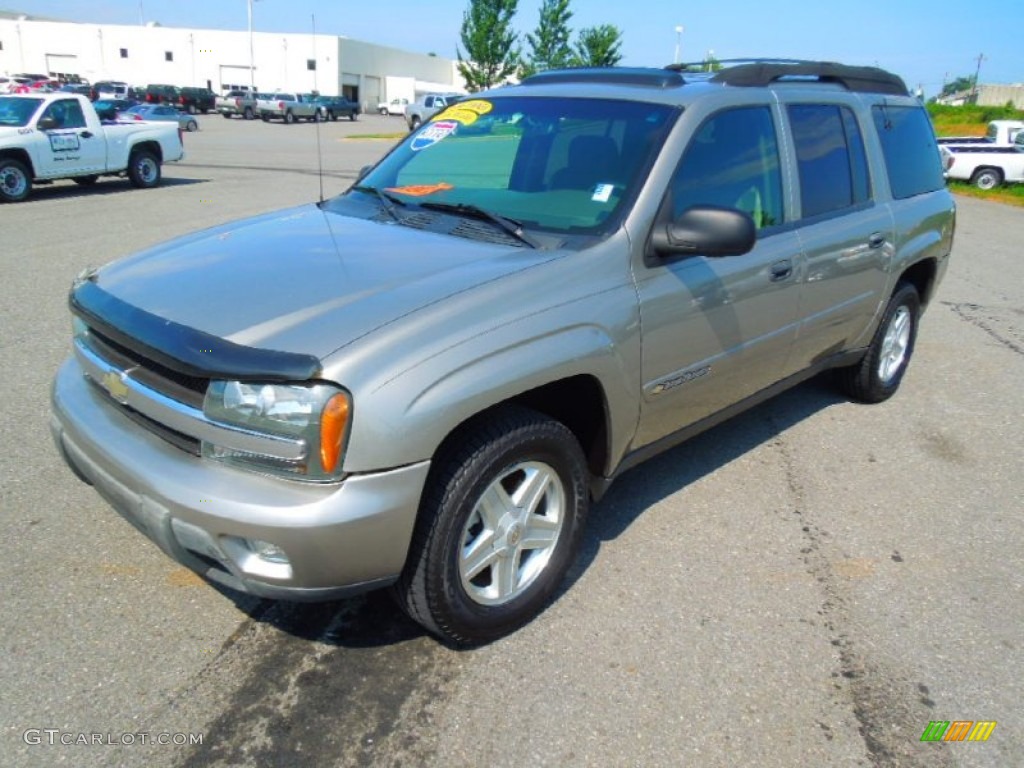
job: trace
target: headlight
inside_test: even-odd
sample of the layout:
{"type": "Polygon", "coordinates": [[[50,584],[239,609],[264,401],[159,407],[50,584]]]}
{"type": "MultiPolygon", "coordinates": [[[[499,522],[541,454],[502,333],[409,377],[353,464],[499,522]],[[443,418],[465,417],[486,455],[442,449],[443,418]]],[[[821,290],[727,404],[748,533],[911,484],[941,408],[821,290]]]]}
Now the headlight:
{"type": "Polygon", "coordinates": [[[326,481],[340,478],[351,407],[349,395],[337,387],[327,384],[294,385],[230,381],[212,381],[207,390],[203,406],[204,414],[211,420],[257,433],[289,438],[303,442],[305,449],[301,459],[253,453],[205,442],[201,445],[204,456],[254,470],[300,479],[326,481]]]}

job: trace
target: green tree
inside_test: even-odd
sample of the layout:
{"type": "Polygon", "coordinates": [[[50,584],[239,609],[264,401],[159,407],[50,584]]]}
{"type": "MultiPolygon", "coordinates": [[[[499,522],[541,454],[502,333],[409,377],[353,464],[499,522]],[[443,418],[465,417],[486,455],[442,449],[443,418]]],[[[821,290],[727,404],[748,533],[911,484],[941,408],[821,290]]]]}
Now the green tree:
{"type": "Polygon", "coordinates": [[[945,96],[963,91],[968,91],[972,89],[974,84],[974,77],[969,76],[961,76],[945,84],[942,89],[940,96],[945,96]]]}
{"type": "Polygon", "coordinates": [[[543,0],[539,14],[539,22],[534,34],[527,34],[526,38],[530,49],[529,59],[523,64],[520,75],[524,77],[539,71],[568,67],[573,63],[573,51],[569,44],[570,36],[569,21],[573,14],[569,8],[570,0],[543,0]]]}
{"type": "Polygon", "coordinates": [[[518,0],[470,0],[468,9],[464,13],[461,31],[461,40],[466,52],[465,59],[461,49],[457,48],[458,68],[470,91],[484,90],[501,83],[519,67],[520,51],[516,44],[519,35],[511,29],[511,23],[516,11],[518,0]]]}
{"type": "Polygon", "coordinates": [[[575,59],[574,63],[578,66],[602,67],[615,66],[622,58],[620,51],[622,33],[616,26],[608,24],[585,28],[579,31],[575,47],[575,59]]]}

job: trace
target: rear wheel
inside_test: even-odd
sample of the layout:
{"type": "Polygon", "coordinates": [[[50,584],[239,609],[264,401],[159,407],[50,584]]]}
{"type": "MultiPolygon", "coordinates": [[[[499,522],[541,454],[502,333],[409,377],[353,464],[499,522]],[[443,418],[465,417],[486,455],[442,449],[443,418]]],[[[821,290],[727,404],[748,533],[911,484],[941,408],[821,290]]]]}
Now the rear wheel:
{"type": "Polygon", "coordinates": [[[976,171],[971,178],[971,183],[981,190],[991,190],[1001,185],[1003,181],[1002,173],[998,169],[992,168],[984,168],[976,171]]]}
{"type": "Polygon", "coordinates": [[[417,116],[413,116],[410,121],[410,131],[414,131],[420,126],[421,122],[420,118],[417,116]]]}
{"type": "Polygon", "coordinates": [[[357,121],[358,117],[357,113],[353,111],[353,112],[350,113],[349,117],[350,121],[357,121]]]}
{"type": "Polygon", "coordinates": [[[837,370],[838,381],[848,395],[863,402],[873,403],[882,402],[897,392],[914,350],[920,313],[920,298],[915,287],[908,283],[900,283],[891,298],[882,319],[864,358],[858,364],[837,370]]]}
{"type": "Polygon", "coordinates": [[[161,171],[160,164],[155,155],[150,150],[135,150],[131,154],[127,171],[131,183],[138,188],[152,188],[159,184],[161,177],[161,171]]]}
{"type": "Polygon", "coordinates": [[[287,124],[293,124],[295,121],[295,116],[290,110],[285,113],[284,118],[284,122],[287,124]]]}
{"type": "Polygon", "coordinates": [[[408,560],[395,589],[401,605],[411,617],[432,632],[457,645],[488,643],[517,629],[533,619],[547,604],[576,556],[588,507],[587,472],[582,451],[575,437],[564,425],[532,410],[512,406],[467,426],[438,452],[425,490],[408,560]]]}
{"type": "Polygon", "coordinates": [[[197,110],[196,106],[193,104],[189,104],[187,107],[187,112],[192,115],[196,114],[197,110]]]}
{"type": "Polygon", "coordinates": [[[186,130],[189,132],[194,132],[198,130],[198,125],[197,121],[193,120],[189,120],[186,126],[186,130]]]}
{"type": "Polygon", "coordinates": [[[254,117],[254,113],[252,107],[245,107],[243,114],[243,118],[246,120],[252,120],[254,117]]]}
{"type": "Polygon", "coordinates": [[[32,184],[31,175],[25,165],[19,161],[12,158],[2,158],[0,162],[0,201],[7,202],[19,202],[27,198],[31,190],[32,184]]]}

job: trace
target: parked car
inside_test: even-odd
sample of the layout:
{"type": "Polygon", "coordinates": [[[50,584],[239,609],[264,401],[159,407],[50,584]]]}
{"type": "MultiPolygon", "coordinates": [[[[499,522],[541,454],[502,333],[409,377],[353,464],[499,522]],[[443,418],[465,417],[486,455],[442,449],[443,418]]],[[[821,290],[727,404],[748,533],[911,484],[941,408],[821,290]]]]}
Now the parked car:
{"type": "Polygon", "coordinates": [[[170,126],[148,125],[103,124],[89,100],[83,95],[61,93],[41,94],[0,96],[0,202],[20,202],[28,197],[34,184],[69,178],[81,185],[91,185],[104,175],[127,176],[136,187],[147,188],[160,184],[162,163],[181,159],[183,153],[179,129],[170,126]]]}
{"type": "Polygon", "coordinates": [[[357,120],[362,108],[359,104],[342,96],[314,96],[313,103],[317,106],[319,113],[319,119],[335,121],[340,117],[346,117],[351,121],[357,120]]]}
{"type": "Polygon", "coordinates": [[[438,112],[462,98],[462,94],[452,93],[442,94],[433,93],[422,96],[405,108],[405,118],[410,131],[414,131],[438,112]]]}
{"type": "Polygon", "coordinates": [[[257,113],[257,93],[246,90],[235,89],[216,99],[215,108],[225,119],[237,116],[247,120],[253,119],[257,113]]]}
{"type": "Polygon", "coordinates": [[[193,87],[182,87],[179,92],[178,102],[179,108],[193,115],[199,112],[205,114],[216,108],[216,97],[212,90],[207,88],[193,87]]]}
{"type": "Polygon", "coordinates": [[[106,120],[110,121],[118,119],[119,113],[126,111],[139,103],[133,99],[99,99],[93,102],[93,106],[101,120],[106,120]]]}
{"type": "MultiPolygon", "coordinates": [[[[273,599],[322,600],[389,585],[412,619],[454,645],[487,643],[532,621],[558,591],[580,548],[590,505],[627,469],[818,373],[831,370],[848,396],[874,404],[895,395],[910,364],[922,315],[949,267],[956,207],[945,185],[929,116],[899,77],[872,67],[769,61],[727,66],[713,73],[621,68],[551,71],[471,97],[409,135],[338,198],[226,224],[91,270],[72,286],[73,353],[55,376],[50,423],[58,449],[70,466],[169,556],[219,585],[273,599]]],[[[623,577],[656,591],[665,570],[645,561],[623,577]]],[[[838,473],[848,461],[848,445],[823,446],[838,473]]]]}
{"type": "Polygon", "coordinates": [[[120,81],[99,81],[92,84],[90,96],[94,101],[98,99],[121,99],[136,98],[133,90],[127,83],[120,81]]]}
{"type": "Polygon", "coordinates": [[[396,98],[389,101],[378,103],[378,111],[382,116],[395,115],[404,116],[405,110],[409,103],[409,100],[405,98],[396,98]]]}
{"type": "Polygon", "coordinates": [[[59,92],[68,93],[73,93],[85,96],[89,99],[92,90],[91,86],[87,84],[80,84],[66,83],[58,89],[59,92]]]}
{"type": "Polygon", "coordinates": [[[264,122],[280,118],[284,123],[291,124],[301,119],[315,120],[320,113],[318,107],[314,102],[315,97],[310,94],[275,93],[268,98],[258,99],[257,105],[260,117],[264,122]]]}
{"type": "Polygon", "coordinates": [[[991,190],[1005,183],[1024,183],[1024,133],[1017,135],[1017,142],[1005,146],[978,144],[947,144],[940,147],[945,163],[945,173],[947,178],[966,181],[983,190],[991,190]]]}
{"type": "Polygon", "coordinates": [[[128,108],[121,113],[122,118],[140,121],[160,121],[175,122],[182,130],[193,132],[198,130],[198,123],[194,117],[186,113],[182,112],[167,104],[137,104],[128,108]]]}
{"type": "Polygon", "coordinates": [[[142,96],[141,101],[150,104],[170,104],[174,105],[179,103],[180,95],[180,89],[174,85],[151,84],[146,86],[142,96]]]}

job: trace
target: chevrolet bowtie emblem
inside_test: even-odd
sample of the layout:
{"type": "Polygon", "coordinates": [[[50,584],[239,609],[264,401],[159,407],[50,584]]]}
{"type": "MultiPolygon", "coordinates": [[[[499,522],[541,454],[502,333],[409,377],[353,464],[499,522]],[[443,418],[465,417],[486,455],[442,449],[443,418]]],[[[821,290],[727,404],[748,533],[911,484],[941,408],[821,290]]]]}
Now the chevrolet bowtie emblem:
{"type": "Polygon", "coordinates": [[[129,390],[122,373],[115,371],[109,371],[103,375],[100,382],[101,386],[116,400],[122,404],[126,404],[129,390]]]}

